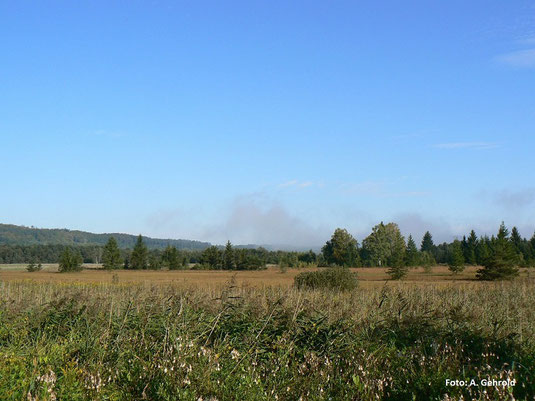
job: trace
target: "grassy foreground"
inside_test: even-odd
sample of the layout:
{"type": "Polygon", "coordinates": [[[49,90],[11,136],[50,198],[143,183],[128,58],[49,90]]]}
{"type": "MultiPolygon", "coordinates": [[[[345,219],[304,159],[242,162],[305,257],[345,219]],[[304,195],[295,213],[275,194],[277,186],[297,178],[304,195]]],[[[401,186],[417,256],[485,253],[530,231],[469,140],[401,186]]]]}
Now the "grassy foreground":
{"type": "Polygon", "coordinates": [[[306,291],[285,287],[254,288],[231,285],[190,290],[183,286],[122,283],[68,283],[0,281],[0,400],[9,400],[390,400],[475,399],[488,400],[535,398],[535,295],[533,281],[524,279],[509,283],[445,286],[388,285],[381,287],[363,287],[348,293],[306,291]],[[516,387],[446,387],[446,379],[516,379],[516,387]]]}

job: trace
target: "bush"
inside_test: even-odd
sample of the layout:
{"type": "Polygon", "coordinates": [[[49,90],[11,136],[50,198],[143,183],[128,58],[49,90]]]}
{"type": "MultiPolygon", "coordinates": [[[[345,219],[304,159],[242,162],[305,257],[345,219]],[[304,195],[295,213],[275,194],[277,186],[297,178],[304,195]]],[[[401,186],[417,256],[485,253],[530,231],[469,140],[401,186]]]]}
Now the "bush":
{"type": "Polygon", "coordinates": [[[81,271],[82,269],[83,260],[81,254],[77,250],[73,250],[66,248],[62,254],[60,258],[59,265],[59,272],[72,272],[81,271]]]}
{"type": "Polygon", "coordinates": [[[329,289],[343,291],[350,291],[355,289],[358,284],[357,277],[357,273],[352,273],[349,269],[336,267],[338,268],[327,268],[312,272],[307,272],[301,273],[295,277],[294,284],[297,288],[314,289],[329,289]]]}
{"type": "Polygon", "coordinates": [[[31,262],[27,267],[27,271],[30,272],[34,272],[41,271],[42,269],[42,264],[40,263],[36,264],[35,262],[31,262]]]}
{"type": "MultiPolygon", "coordinates": [[[[392,280],[399,280],[405,277],[408,273],[408,267],[400,264],[397,265],[393,266],[392,266],[387,270],[387,274],[391,277],[392,280]]],[[[425,266],[424,269],[425,271],[425,266]]]]}

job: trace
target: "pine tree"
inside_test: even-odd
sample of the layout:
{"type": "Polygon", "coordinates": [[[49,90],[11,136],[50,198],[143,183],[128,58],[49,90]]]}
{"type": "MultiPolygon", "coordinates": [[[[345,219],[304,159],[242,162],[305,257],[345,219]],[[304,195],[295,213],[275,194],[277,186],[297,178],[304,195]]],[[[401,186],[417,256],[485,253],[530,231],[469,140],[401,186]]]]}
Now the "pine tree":
{"type": "Polygon", "coordinates": [[[535,232],[528,242],[527,249],[528,247],[529,256],[528,261],[529,259],[529,266],[535,266],[535,232]]]}
{"type": "Polygon", "coordinates": [[[463,236],[463,238],[461,241],[461,248],[463,255],[463,259],[466,260],[468,252],[468,243],[466,237],[467,236],[463,236]]]}
{"type": "Polygon", "coordinates": [[[511,234],[511,240],[514,246],[518,256],[519,260],[519,266],[529,266],[529,261],[531,257],[530,244],[527,240],[522,238],[517,228],[513,227],[511,234]]]}
{"type": "Polygon", "coordinates": [[[513,244],[517,252],[519,253],[521,252],[522,244],[522,238],[516,226],[512,228],[511,235],[511,241],[513,244]]]}
{"type": "Polygon", "coordinates": [[[210,246],[202,252],[201,257],[201,262],[207,266],[212,269],[220,269],[222,265],[221,260],[221,251],[215,246],[210,246]]]}
{"type": "Polygon", "coordinates": [[[77,251],[73,251],[67,247],[63,252],[60,257],[59,264],[59,272],[68,272],[81,271],[82,269],[83,260],[81,254],[77,251]]]}
{"type": "Polygon", "coordinates": [[[493,237],[490,242],[490,255],[483,264],[484,268],[477,271],[477,277],[481,280],[492,280],[511,279],[519,274],[517,266],[519,261],[518,256],[513,243],[509,237],[509,232],[502,221],[497,237],[493,237]]]}
{"type": "Polygon", "coordinates": [[[461,241],[455,240],[450,247],[449,257],[448,264],[449,270],[456,274],[463,271],[465,267],[464,264],[465,262],[462,250],[462,246],[461,241]]]}
{"type": "Polygon", "coordinates": [[[420,260],[420,256],[414,240],[412,236],[413,235],[409,235],[405,254],[405,264],[410,267],[419,265],[420,260]]]}
{"type": "Polygon", "coordinates": [[[479,265],[483,265],[485,261],[489,258],[490,254],[490,239],[486,236],[481,236],[477,244],[476,251],[476,256],[477,264],[479,265]]]}
{"type": "Polygon", "coordinates": [[[423,252],[428,252],[434,255],[435,250],[435,246],[431,234],[428,230],[424,235],[422,239],[421,246],[420,250],[423,252]]]}
{"type": "MultiPolygon", "coordinates": [[[[246,250],[244,249],[236,249],[234,253],[234,263],[236,267],[237,270],[242,270],[246,269],[247,265],[247,261],[246,250]]],[[[281,262],[279,262],[279,265],[281,265],[281,262]]]]}
{"type": "Polygon", "coordinates": [[[165,264],[167,266],[169,270],[176,270],[181,268],[182,266],[178,251],[175,247],[168,245],[166,249],[164,251],[162,258],[164,262],[164,266],[165,264]]]}
{"type": "Polygon", "coordinates": [[[471,265],[476,265],[477,263],[477,258],[476,254],[478,242],[477,236],[474,230],[471,230],[470,234],[467,240],[466,252],[465,252],[464,256],[466,263],[470,264],[471,265]]]}
{"type": "Polygon", "coordinates": [[[132,252],[130,260],[130,265],[132,269],[148,269],[148,250],[146,246],[143,241],[141,234],[137,237],[137,241],[132,252]]]}
{"type": "Polygon", "coordinates": [[[227,241],[223,256],[223,265],[224,269],[230,270],[234,269],[234,251],[232,245],[230,241],[227,241]]]}
{"type": "Polygon", "coordinates": [[[423,266],[425,274],[426,273],[430,273],[432,272],[432,268],[436,263],[436,261],[432,254],[428,251],[423,251],[425,252],[421,252],[420,261],[421,265],[423,266]]]}
{"type": "Polygon", "coordinates": [[[113,236],[109,238],[109,239],[104,247],[103,251],[102,260],[104,268],[109,270],[114,269],[118,269],[121,267],[122,263],[120,251],[118,247],[117,242],[113,236]]]}
{"type": "Polygon", "coordinates": [[[162,259],[158,253],[157,251],[152,251],[149,255],[148,259],[149,263],[148,264],[148,268],[152,270],[160,270],[162,267],[162,259]]]}
{"type": "Polygon", "coordinates": [[[388,270],[387,269],[387,273],[391,278],[393,280],[399,280],[406,276],[408,273],[408,267],[403,265],[402,263],[400,264],[390,266],[388,270]]]}

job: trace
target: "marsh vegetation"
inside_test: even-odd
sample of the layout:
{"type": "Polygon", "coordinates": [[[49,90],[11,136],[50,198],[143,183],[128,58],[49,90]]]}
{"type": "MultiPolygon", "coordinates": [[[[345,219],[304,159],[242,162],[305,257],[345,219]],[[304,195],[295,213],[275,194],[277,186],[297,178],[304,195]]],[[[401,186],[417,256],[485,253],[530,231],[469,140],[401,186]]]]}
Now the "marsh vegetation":
{"type": "Polygon", "coordinates": [[[292,286],[251,287],[237,284],[236,279],[215,287],[120,283],[65,283],[0,282],[0,399],[11,400],[31,399],[108,400],[236,400],[329,400],[405,400],[460,399],[532,399],[535,395],[535,296],[532,279],[522,278],[512,282],[420,286],[407,283],[359,288],[353,291],[300,290],[292,286]],[[444,380],[461,377],[477,379],[516,379],[516,387],[447,387],[444,380]]]}

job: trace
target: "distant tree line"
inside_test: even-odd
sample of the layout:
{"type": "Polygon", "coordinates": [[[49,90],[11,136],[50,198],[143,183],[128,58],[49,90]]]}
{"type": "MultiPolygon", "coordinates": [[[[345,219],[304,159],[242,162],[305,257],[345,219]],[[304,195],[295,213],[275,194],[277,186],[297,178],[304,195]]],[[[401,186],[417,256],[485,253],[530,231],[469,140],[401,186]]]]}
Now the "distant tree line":
{"type": "Polygon", "coordinates": [[[0,263],[4,264],[13,263],[29,263],[33,261],[44,263],[58,263],[61,256],[65,249],[76,249],[80,254],[84,263],[101,263],[103,247],[95,245],[81,245],[77,246],[59,245],[0,245],[0,263]]]}
{"type": "Polygon", "coordinates": [[[535,266],[535,234],[529,240],[521,237],[516,226],[509,232],[503,222],[495,236],[477,236],[474,230],[460,240],[435,245],[431,232],[426,232],[418,245],[410,234],[406,241],[396,223],[381,223],[372,228],[372,232],[360,244],[346,229],[337,228],[318,254],[312,251],[301,252],[269,251],[263,248],[252,249],[233,246],[229,240],[225,247],[210,246],[203,250],[180,250],[169,243],[164,249],[149,249],[144,236],[138,235],[133,249],[121,249],[120,243],[111,235],[104,246],[92,245],[69,246],[63,245],[0,245],[0,263],[30,263],[32,270],[39,263],[59,263],[67,266],[64,271],[77,270],[82,263],[100,263],[107,269],[182,269],[186,268],[203,269],[250,270],[263,268],[268,264],[277,264],[283,268],[316,266],[371,267],[386,267],[392,278],[398,279],[405,276],[409,268],[419,266],[426,268],[436,264],[447,264],[454,274],[461,272],[467,264],[485,266],[478,273],[479,278],[487,280],[505,277],[513,277],[517,272],[516,267],[535,266]],[[74,259],[76,263],[62,263],[74,259]]]}
{"type": "Polygon", "coordinates": [[[124,262],[124,269],[156,269],[167,268],[171,270],[178,269],[183,269],[193,262],[192,269],[253,270],[264,268],[268,260],[268,251],[262,248],[256,249],[246,249],[233,247],[229,240],[224,249],[214,246],[210,246],[203,251],[190,256],[189,258],[172,246],[168,246],[163,252],[153,251],[149,252],[147,248],[144,244],[140,235],[136,244],[130,255],[128,255],[124,262]]]}
{"type": "Polygon", "coordinates": [[[231,269],[241,270],[261,268],[269,264],[280,264],[290,267],[302,267],[313,266],[323,263],[322,255],[316,253],[311,250],[304,252],[269,251],[264,248],[250,248],[236,247],[231,244],[224,247],[211,246],[203,250],[182,250],[168,244],[164,249],[150,249],[145,241],[145,237],[138,236],[133,249],[122,249],[114,237],[110,237],[104,246],[88,245],[71,246],[65,245],[0,245],[0,264],[21,263],[58,263],[66,249],[79,253],[84,264],[92,263],[101,264],[106,268],[147,269],[158,269],[163,268],[176,269],[185,268],[189,266],[199,269],[231,269]]]}
{"type": "Polygon", "coordinates": [[[510,233],[502,222],[496,236],[477,236],[474,230],[461,240],[455,240],[451,243],[445,243],[435,246],[431,233],[427,231],[423,236],[419,250],[411,234],[406,242],[396,223],[386,224],[382,222],[373,228],[371,234],[363,240],[362,246],[344,229],[337,228],[331,238],[322,249],[323,258],[326,266],[365,267],[388,267],[388,272],[393,279],[399,279],[405,276],[410,267],[422,266],[428,267],[438,263],[447,264],[453,273],[457,273],[463,270],[465,265],[480,265],[484,267],[478,271],[477,277],[483,280],[492,280],[504,278],[511,278],[517,275],[519,266],[526,267],[535,266],[535,233],[530,240],[521,237],[515,226],[510,233]]]}
{"type": "MultiPolygon", "coordinates": [[[[102,246],[107,243],[110,237],[114,237],[120,248],[123,249],[132,248],[135,244],[137,240],[137,236],[128,234],[117,233],[111,234],[98,234],[76,230],[60,229],[46,229],[5,224],[0,224],[0,245],[66,245],[74,247],[95,245],[102,246]]],[[[158,249],[163,250],[169,245],[173,246],[180,250],[203,250],[212,244],[209,243],[191,240],[175,239],[160,239],[147,237],[143,237],[145,244],[151,249],[158,249]]]]}

